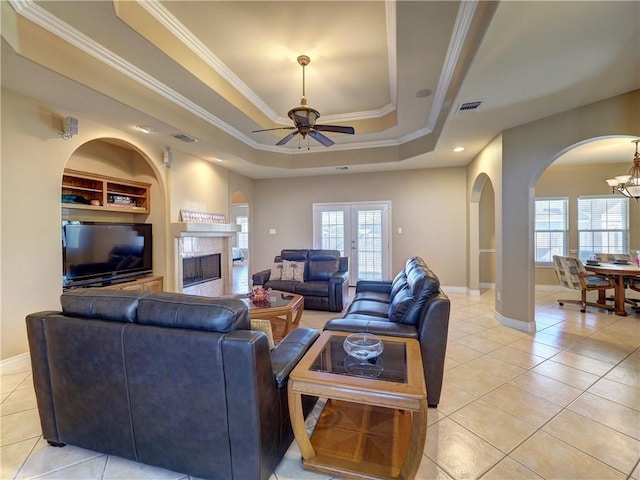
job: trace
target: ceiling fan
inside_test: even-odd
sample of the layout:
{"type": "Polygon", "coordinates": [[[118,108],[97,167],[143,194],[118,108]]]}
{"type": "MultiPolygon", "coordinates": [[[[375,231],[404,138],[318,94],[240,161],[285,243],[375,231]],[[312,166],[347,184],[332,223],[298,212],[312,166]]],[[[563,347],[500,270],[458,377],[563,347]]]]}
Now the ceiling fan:
{"type": "Polygon", "coordinates": [[[354,134],[355,130],[353,127],[332,125],[320,125],[315,123],[320,116],[318,111],[308,106],[307,99],[305,95],[305,68],[310,62],[310,58],[304,54],[297,57],[297,61],[303,68],[303,74],[302,95],[300,105],[292,109],[288,112],[288,116],[293,122],[295,126],[289,127],[280,127],[253,131],[252,133],[277,130],[291,130],[293,131],[276,143],[278,146],[286,144],[297,135],[300,134],[304,140],[307,135],[327,147],[332,146],[335,142],[320,132],[322,131],[349,134],[354,134]]]}

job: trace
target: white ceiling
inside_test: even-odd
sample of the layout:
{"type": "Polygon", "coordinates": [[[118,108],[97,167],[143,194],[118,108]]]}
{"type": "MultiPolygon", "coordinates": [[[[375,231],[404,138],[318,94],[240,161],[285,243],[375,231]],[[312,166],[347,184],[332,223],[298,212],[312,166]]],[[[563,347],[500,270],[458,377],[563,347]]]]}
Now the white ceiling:
{"type": "MultiPolygon", "coordinates": [[[[51,1],[11,0],[2,3],[2,86],[42,100],[65,116],[79,116],[128,131],[141,124],[155,128],[149,137],[161,150],[169,146],[209,160],[222,159],[225,167],[254,178],[311,175],[344,172],[336,168],[348,166],[350,172],[466,165],[502,130],[640,88],[640,2],[488,2],[280,1],[51,1]],[[274,146],[289,131],[250,133],[257,129],[291,126],[286,112],[299,104],[302,88],[302,70],[295,58],[304,53],[312,58],[306,70],[306,94],[312,107],[320,111],[322,124],[354,125],[356,135],[329,135],[337,143],[329,149],[312,140],[274,146]],[[482,101],[475,112],[456,113],[461,102],[482,101]],[[199,141],[188,144],[174,139],[174,133],[187,133],[199,141]],[[453,153],[455,146],[466,147],[463,153],[453,153]]],[[[633,156],[631,137],[592,142],[568,152],[562,163],[629,162],[633,156]]]]}

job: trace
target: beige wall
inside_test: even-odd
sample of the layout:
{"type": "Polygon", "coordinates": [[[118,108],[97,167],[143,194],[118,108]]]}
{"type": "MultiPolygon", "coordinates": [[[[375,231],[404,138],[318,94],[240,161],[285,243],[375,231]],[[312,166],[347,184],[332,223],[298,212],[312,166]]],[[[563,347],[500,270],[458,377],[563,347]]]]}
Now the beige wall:
{"type": "Polygon", "coordinates": [[[446,168],[376,173],[353,173],[340,175],[261,180],[255,182],[252,216],[254,220],[252,264],[253,272],[270,267],[274,257],[284,248],[311,248],[313,243],[312,207],[314,203],[342,203],[372,201],[391,201],[392,261],[391,269],[394,274],[402,268],[407,258],[416,255],[423,257],[440,278],[443,286],[464,288],[466,281],[466,226],[465,218],[466,200],[463,194],[466,180],[465,168],[446,168]],[[276,235],[269,234],[269,229],[276,229],[276,235]],[[403,233],[398,235],[398,227],[402,227],[403,233]]]}
{"type": "Polygon", "coordinates": [[[532,212],[535,194],[534,187],[545,169],[560,155],[574,146],[593,138],[615,135],[637,136],[640,131],[640,90],[589,105],[504,131],[502,145],[502,199],[496,198],[496,202],[502,202],[502,213],[496,214],[497,234],[497,264],[496,290],[501,299],[497,304],[497,316],[505,324],[531,331],[535,328],[534,293],[533,238],[532,212]]]}
{"type": "MultiPolygon", "coordinates": [[[[611,195],[611,190],[604,180],[628,172],[633,156],[633,145],[629,142],[629,162],[622,164],[612,164],[581,166],[550,166],[543,174],[535,185],[535,197],[567,197],[569,202],[569,227],[568,246],[570,255],[577,255],[578,246],[577,217],[577,198],[582,195],[611,195]]],[[[640,249],[640,204],[629,200],[629,211],[630,249],[634,251],[640,249]]],[[[535,267],[535,284],[558,284],[553,267],[535,267]]]]}
{"type": "MultiPolygon", "coordinates": [[[[2,89],[0,218],[2,227],[0,234],[0,286],[1,360],[27,351],[25,324],[26,314],[42,310],[60,309],[59,298],[62,290],[61,277],[62,266],[61,255],[60,223],[63,213],[66,218],[109,221],[133,219],[154,224],[154,273],[173,279],[174,250],[168,227],[169,223],[178,221],[180,208],[186,208],[228,214],[229,202],[229,174],[227,170],[209,162],[174,152],[174,162],[171,168],[163,167],[163,151],[140,136],[111,128],[86,118],[79,118],[79,134],[67,141],[61,138],[62,120],[69,112],[44,105],[37,101],[2,89]],[[151,215],[141,215],[60,209],[60,190],[62,171],[66,167],[151,183],[151,215]],[[97,139],[113,139],[106,143],[97,139]]],[[[236,183],[247,183],[236,175],[236,183]]],[[[164,281],[167,288],[172,289],[171,282],[164,281]]]]}

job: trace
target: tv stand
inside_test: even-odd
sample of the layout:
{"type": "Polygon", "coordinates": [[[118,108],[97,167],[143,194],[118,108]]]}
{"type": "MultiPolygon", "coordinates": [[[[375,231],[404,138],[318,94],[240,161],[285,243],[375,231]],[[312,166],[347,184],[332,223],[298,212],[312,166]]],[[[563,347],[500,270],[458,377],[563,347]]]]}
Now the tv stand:
{"type": "Polygon", "coordinates": [[[164,290],[163,285],[163,276],[148,275],[129,280],[110,284],[101,288],[109,289],[132,290],[143,290],[160,292],[164,290]]]}

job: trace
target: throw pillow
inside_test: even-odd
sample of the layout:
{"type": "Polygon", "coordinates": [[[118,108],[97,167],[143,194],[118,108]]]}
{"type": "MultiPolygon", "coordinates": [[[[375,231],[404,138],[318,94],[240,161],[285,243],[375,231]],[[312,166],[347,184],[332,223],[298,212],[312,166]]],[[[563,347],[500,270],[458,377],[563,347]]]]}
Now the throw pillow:
{"type": "Polygon", "coordinates": [[[267,336],[269,344],[269,348],[272,349],[274,348],[274,342],[271,324],[269,320],[257,319],[251,319],[251,330],[260,331],[264,332],[267,336]]]}
{"type": "Polygon", "coordinates": [[[282,280],[290,280],[300,282],[304,282],[304,276],[305,262],[299,262],[283,260],[282,280]]]}
{"type": "Polygon", "coordinates": [[[278,262],[273,264],[271,268],[271,272],[270,274],[269,281],[278,280],[282,280],[283,266],[282,262],[278,262]]]}

